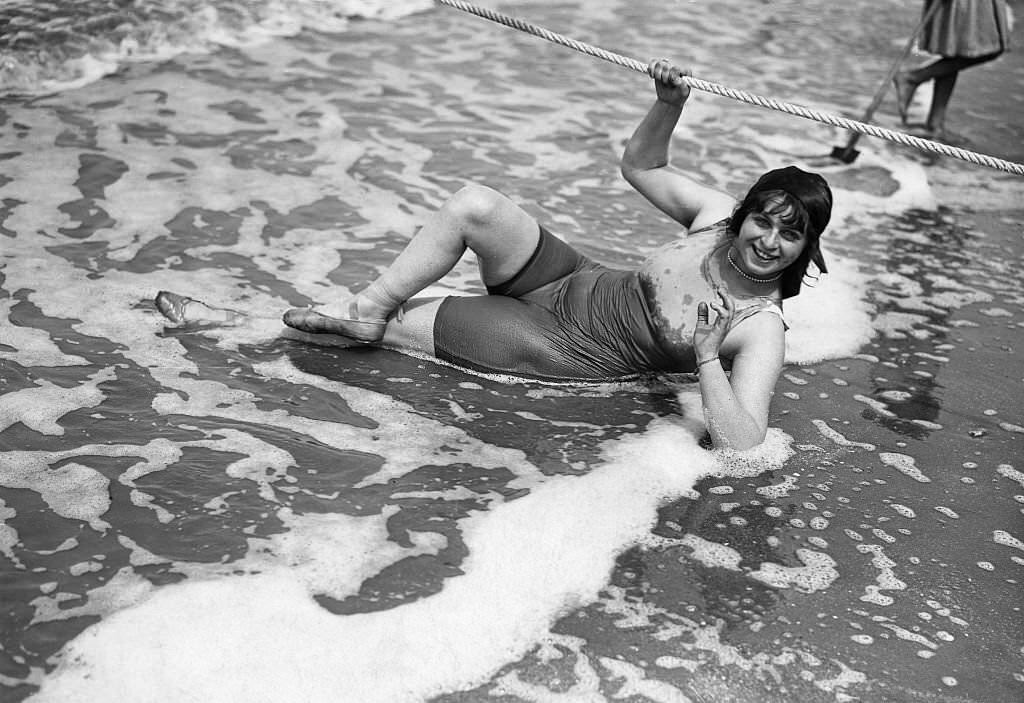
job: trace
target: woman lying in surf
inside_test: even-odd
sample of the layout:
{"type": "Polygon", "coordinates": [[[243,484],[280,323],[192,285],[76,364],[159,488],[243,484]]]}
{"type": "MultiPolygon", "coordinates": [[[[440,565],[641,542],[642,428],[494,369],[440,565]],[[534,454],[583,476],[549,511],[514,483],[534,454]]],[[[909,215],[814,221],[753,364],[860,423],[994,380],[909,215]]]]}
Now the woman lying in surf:
{"type": "MultiPolygon", "coordinates": [[[[358,342],[426,353],[459,366],[490,373],[548,380],[611,380],[651,373],[697,372],[709,433],[716,446],[745,450],[761,443],[766,435],[770,400],[785,359],[783,299],[798,294],[810,261],[825,272],[818,241],[831,216],[832,195],[823,178],[791,166],[762,174],[742,202],[673,169],[668,162],[669,141],[690,91],[679,68],[659,59],[649,66],[658,98],[627,143],[621,163],[622,176],[650,202],[690,230],[688,236],[653,253],[638,270],[614,270],[582,256],[502,194],[481,185],[465,186],[432,215],[387,269],[347,303],[347,318],[332,317],[308,308],[287,310],[283,323],[306,333],[342,335],[358,342]],[[425,299],[412,297],[450,271],[468,248],[475,253],[487,295],[425,299]]],[[[157,305],[170,319],[185,321],[184,298],[162,292],[157,305]]]]}

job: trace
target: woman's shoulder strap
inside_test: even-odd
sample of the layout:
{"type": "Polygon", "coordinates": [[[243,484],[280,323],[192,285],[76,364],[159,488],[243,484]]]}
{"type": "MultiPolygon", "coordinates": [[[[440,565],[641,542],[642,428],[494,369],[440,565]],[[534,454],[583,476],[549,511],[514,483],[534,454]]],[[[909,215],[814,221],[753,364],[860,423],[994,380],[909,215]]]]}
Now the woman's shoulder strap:
{"type": "Polygon", "coordinates": [[[726,230],[731,218],[726,217],[714,223],[689,232],[688,231],[688,236],[706,233],[713,231],[717,232],[726,230]]]}
{"type": "Polygon", "coordinates": [[[756,302],[737,310],[732,321],[732,325],[738,324],[744,320],[762,311],[768,312],[777,315],[783,323],[784,328],[788,330],[789,326],[786,320],[780,303],[768,298],[761,298],[756,302]]]}

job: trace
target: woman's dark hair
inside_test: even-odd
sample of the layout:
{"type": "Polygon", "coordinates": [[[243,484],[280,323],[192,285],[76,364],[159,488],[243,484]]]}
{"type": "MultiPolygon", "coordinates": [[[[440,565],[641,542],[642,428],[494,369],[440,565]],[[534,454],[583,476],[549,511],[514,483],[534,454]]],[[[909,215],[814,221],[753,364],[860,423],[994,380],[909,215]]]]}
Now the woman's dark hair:
{"type": "Polygon", "coordinates": [[[781,292],[783,299],[797,295],[806,276],[809,263],[813,262],[820,273],[828,273],[820,248],[820,238],[830,220],[832,205],[832,193],[825,179],[817,174],[804,171],[794,166],[769,171],[762,175],[750,189],[733,214],[728,229],[733,235],[737,235],[742,224],[751,212],[764,212],[779,216],[783,223],[804,233],[806,238],[806,244],[798,259],[784,271],[781,281],[781,292]]]}

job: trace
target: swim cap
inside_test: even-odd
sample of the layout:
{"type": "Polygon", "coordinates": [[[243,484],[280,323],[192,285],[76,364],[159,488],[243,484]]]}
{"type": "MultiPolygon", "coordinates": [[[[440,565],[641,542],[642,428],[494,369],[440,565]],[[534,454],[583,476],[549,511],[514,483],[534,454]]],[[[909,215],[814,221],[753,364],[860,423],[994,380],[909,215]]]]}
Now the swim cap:
{"type": "Polygon", "coordinates": [[[819,236],[825,229],[830,219],[833,199],[831,191],[825,179],[818,174],[805,171],[795,166],[787,166],[764,173],[751,188],[750,192],[777,190],[785,192],[801,203],[809,218],[809,222],[814,230],[813,234],[819,236]]]}

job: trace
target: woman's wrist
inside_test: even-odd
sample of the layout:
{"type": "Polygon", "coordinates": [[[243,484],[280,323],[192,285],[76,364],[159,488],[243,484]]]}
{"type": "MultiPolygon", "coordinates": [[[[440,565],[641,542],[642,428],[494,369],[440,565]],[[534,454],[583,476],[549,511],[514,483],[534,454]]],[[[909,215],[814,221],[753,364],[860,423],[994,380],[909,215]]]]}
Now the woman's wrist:
{"type": "Polygon", "coordinates": [[[673,108],[677,108],[681,109],[685,104],[689,96],[683,98],[677,102],[668,100],[658,96],[657,101],[662,103],[668,106],[673,108]]]}
{"type": "Polygon", "coordinates": [[[717,356],[710,357],[706,359],[698,361],[696,367],[698,371],[707,364],[714,362],[719,361],[719,356],[715,355],[717,356]]]}

